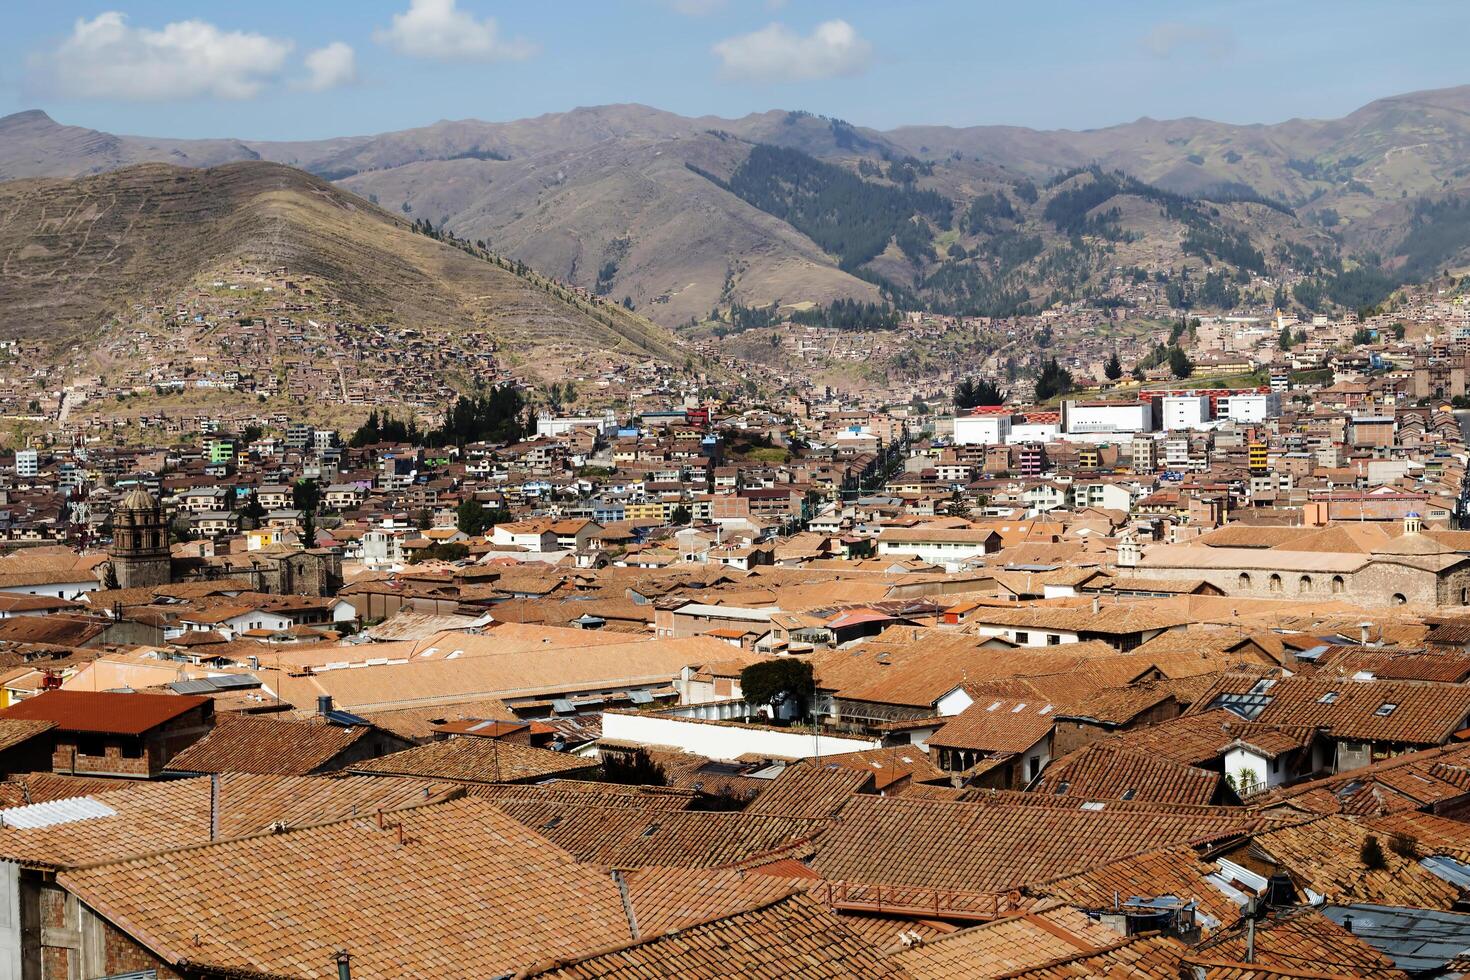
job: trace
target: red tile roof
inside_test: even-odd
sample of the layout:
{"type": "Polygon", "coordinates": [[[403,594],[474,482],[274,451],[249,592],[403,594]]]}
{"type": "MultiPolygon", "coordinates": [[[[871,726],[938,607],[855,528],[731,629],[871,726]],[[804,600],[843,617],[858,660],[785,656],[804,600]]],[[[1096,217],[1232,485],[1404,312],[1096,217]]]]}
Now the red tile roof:
{"type": "Polygon", "coordinates": [[[209,701],[207,697],[56,690],[31,698],[0,712],[0,718],[52,721],[59,729],[67,731],[127,735],[140,735],[176,718],[209,701]]]}

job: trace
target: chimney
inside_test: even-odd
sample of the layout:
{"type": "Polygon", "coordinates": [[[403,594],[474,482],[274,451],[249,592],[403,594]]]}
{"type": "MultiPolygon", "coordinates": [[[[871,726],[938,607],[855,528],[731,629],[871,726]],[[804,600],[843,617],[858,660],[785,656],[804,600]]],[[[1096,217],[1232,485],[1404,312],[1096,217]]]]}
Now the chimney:
{"type": "Polygon", "coordinates": [[[350,963],[350,954],[344,950],[336,952],[335,961],[337,968],[338,980],[351,980],[350,963]]]}
{"type": "Polygon", "coordinates": [[[333,707],[333,699],[331,695],[319,695],[317,698],[317,710],[319,715],[324,717],[332,711],[333,707]]]}
{"type": "Polygon", "coordinates": [[[1092,611],[1093,615],[1098,615],[1100,611],[1100,599],[1098,596],[1094,596],[1092,602],[1092,611]]]}
{"type": "Polygon", "coordinates": [[[210,802],[209,825],[209,841],[216,841],[219,836],[220,786],[220,778],[218,773],[211,773],[210,778],[210,802]]]}

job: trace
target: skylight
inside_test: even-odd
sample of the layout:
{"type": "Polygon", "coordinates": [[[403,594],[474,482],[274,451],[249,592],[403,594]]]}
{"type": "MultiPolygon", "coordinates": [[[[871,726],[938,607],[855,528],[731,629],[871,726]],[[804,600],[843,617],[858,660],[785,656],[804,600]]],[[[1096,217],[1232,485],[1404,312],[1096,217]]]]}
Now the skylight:
{"type": "Polygon", "coordinates": [[[1388,702],[1384,702],[1374,713],[1376,717],[1388,717],[1395,711],[1398,706],[1396,703],[1388,702]]]}

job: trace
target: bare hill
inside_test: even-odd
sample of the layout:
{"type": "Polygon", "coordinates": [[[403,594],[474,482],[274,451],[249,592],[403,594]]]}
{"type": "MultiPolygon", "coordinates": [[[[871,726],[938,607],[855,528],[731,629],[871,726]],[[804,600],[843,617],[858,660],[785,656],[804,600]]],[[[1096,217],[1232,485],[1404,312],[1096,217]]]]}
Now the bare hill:
{"type": "Polygon", "coordinates": [[[430,326],[483,326],[532,352],[541,343],[571,340],[636,356],[683,357],[676,341],[666,331],[623,310],[591,309],[494,263],[415,232],[407,222],[300,170],[252,161],[201,170],[148,164],[75,180],[37,179],[0,183],[0,335],[70,339],[87,335],[131,303],[150,302],[210,272],[238,264],[278,267],[320,278],[363,317],[390,316],[403,323],[430,326]]]}

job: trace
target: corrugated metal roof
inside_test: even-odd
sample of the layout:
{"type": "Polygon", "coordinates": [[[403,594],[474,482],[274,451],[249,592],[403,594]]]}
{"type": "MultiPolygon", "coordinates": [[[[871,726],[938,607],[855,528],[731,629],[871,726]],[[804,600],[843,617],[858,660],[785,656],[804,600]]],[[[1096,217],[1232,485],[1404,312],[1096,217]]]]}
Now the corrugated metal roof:
{"type": "Polygon", "coordinates": [[[11,828],[30,829],[69,823],[87,819],[115,816],[116,812],[113,808],[90,797],[74,797],[25,806],[0,810],[0,825],[11,828]]]}
{"type": "Polygon", "coordinates": [[[194,696],[53,690],[25,700],[0,712],[0,718],[17,718],[53,721],[61,730],[113,734],[140,735],[181,715],[206,702],[207,698],[194,696]]]}
{"type": "Polygon", "coordinates": [[[1351,918],[1351,930],[1356,937],[1390,958],[1398,969],[1411,973],[1441,970],[1450,962],[1470,950],[1470,915],[1406,907],[1361,904],[1348,906],[1327,905],[1322,913],[1340,927],[1351,918]]]}

